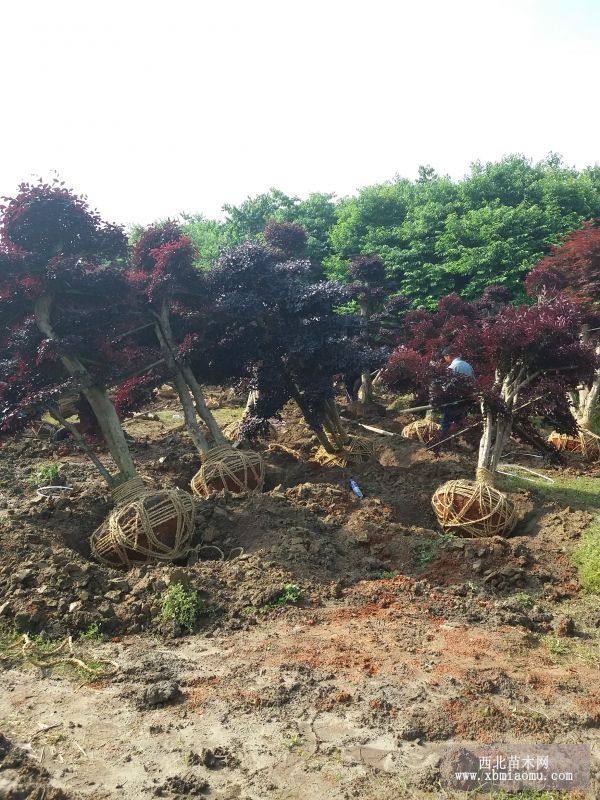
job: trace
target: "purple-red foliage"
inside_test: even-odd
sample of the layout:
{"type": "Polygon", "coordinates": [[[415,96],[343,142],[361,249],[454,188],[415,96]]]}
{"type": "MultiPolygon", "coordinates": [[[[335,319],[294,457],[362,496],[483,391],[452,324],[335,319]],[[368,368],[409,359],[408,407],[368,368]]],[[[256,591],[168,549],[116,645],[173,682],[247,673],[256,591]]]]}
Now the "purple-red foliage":
{"type": "Polygon", "coordinates": [[[120,227],[104,222],[96,212],[89,209],[86,198],[75,195],[61,183],[46,184],[41,182],[37,184],[22,183],[17,194],[14,198],[4,198],[5,202],[0,208],[2,219],[0,226],[0,235],[15,248],[31,256],[27,262],[27,269],[43,268],[47,260],[56,254],[83,256],[92,256],[97,259],[105,260],[117,258],[124,255],[126,250],[126,236],[120,227]]]}
{"type": "Polygon", "coordinates": [[[592,346],[583,344],[580,338],[582,315],[579,307],[563,297],[547,298],[533,306],[500,306],[495,295],[473,305],[453,296],[442,299],[436,312],[421,311],[409,312],[405,318],[408,343],[394,350],[381,375],[389,387],[400,393],[412,391],[418,401],[423,401],[429,392],[434,406],[477,394],[495,417],[514,413],[524,431],[533,415],[551,421],[557,430],[567,433],[574,432],[574,420],[568,409],[566,395],[581,383],[590,380],[598,366],[598,359],[592,346]],[[454,349],[473,364],[477,382],[467,391],[469,382],[449,380],[447,367],[438,358],[440,348],[454,342],[454,349]],[[508,407],[501,393],[505,380],[519,389],[515,407],[508,407]]]}
{"type": "Polygon", "coordinates": [[[483,311],[475,304],[463,299],[454,293],[441,299],[436,310],[421,309],[409,311],[405,314],[403,321],[403,337],[407,346],[434,360],[438,360],[446,347],[455,346],[457,353],[475,366],[479,358],[477,342],[477,331],[487,316],[487,311],[483,311]]]}
{"type": "Polygon", "coordinates": [[[133,248],[131,259],[134,269],[150,272],[155,268],[156,260],[153,252],[164,245],[178,240],[182,235],[182,231],[179,225],[173,220],[167,220],[166,222],[153,225],[147,228],[142,234],[133,248]]]}
{"type": "Polygon", "coordinates": [[[413,393],[417,401],[426,402],[429,392],[429,385],[432,378],[430,359],[411,348],[405,346],[401,346],[394,350],[381,372],[380,376],[383,381],[391,390],[400,394],[413,393]]]}
{"type": "Polygon", "coordinates": [[[375,254],[369,255],[357,255],[352,258],[349,268],[349,272],[354,281],[373,287],[381,287],[385,280],[386,276],[384,263],[379,255],[375,254]]]}
{"type": "Polygon", "coordinates": [[[334,397],[334,377],[340,373],[359,373],[370,366],[370,355],[356,339],[360,322],[354,314],[337,314],[337,308],[349,300],[348,287],[331,281],[312,283],[306,281],[307,262],[279,262],[277,250],[255,242],[247,242],[223,253],[216,267],[207,274],[206,293],[210,311],[195,370],[207,383],[247,379],[260,395],[248,433],[259,431],[263,422],[280,411],[285,402],[299,394],[306,419],[317,430],[324,417],[326,401],[334,397]]]}
{"type": "Polygon", "coordinates": [[[111,398],[119,416],[124,416],[133,412],[146,404],[152,399],[153,391],[157,383],[157,376],[154,372],[149,372],[140,376],[133,377],[125,381],[119,385],[116,391],[112,393],[111,398]]]}
{"type": "Polygon", "coordinates": [[[264,229],[263,235],[268,245],[283,255],[284,258],[298,258],[302,257],[305,251],[307,242],[307,236],[306,231],[301,225],[290,222],[278,222],[272,219],[264,229]]]}
{"type": "Polygon", "coordinates": [[[135,353],[118,348],[117,354],[109,353],[111,339],[125,326],[130,326],[131,302],[121,264],[108,263],[111,259],[124,256],[126,241],[121,228],[103,222],[96,212],[89,209],[84,198],[76,196],[60,184],[40,184],[34,185],[23,184],[15,197],[5,202],[0,217],[0,311],[3,322],[0,332],[0,350],[3,354],[0,370],[0,382],[3,386],[0,407],[0,425],[4,433],[19,429],[67,390],[80,392],[79,378],[69,374],[61,357],[67,355],[81,359],[97,385],[110,385],[135,363],[135,353]],[[43,295],[49,299],[49,320],[54,336],[48,340],[36,324],[36,303],[43,295]]]}
{"type": "Polygon", "coordinates": [[[489,364],[506,376],[514,366],[520,365],[527,375],[535,373],[552,373],[560,376],[563,381],[574,387],[581,381],[589,378],[593,373],[597,358],[592,348],[582,344],[580,340],[582,317],[578,307],[562,296],[531,306],[505,307],[492,323],[484,326],[482,332],[482,344],[489,364]]]}
{"type": "Polygon", "coordinates": [[[544,294],[551,296],[561,294],[577,305],[583,314],[583,321],[591,325],[600,325],[600,218],[586,223],[580,228],[567,237],[563,244],[553,247],[551,252],[546,256],[530,271],[525,281],[526,290],[531,297],[538,297],[544,294]]]}
{"type": "Polygon", "coordinates": [[[201,275],[193,266],[197,253],[190,240],[182,234],[181,230],[173,221],[153,226],[143,233],[133,251],[132,262],[134,269],[129,272],[129,282],[137,289],[143,291],[151,304],[170,302],[180,290],[200,292],[201,275]]]}
{"type": "Polygon", "coordinates": [[[378,255],[358,255],[353,258],[349,267],[349,274],[353,280],[348,287],[353,299],[357,300],[362,311],[366,316],[371,317],[384,298],[385,290],[385,268],[382,260],[378,255]]]}

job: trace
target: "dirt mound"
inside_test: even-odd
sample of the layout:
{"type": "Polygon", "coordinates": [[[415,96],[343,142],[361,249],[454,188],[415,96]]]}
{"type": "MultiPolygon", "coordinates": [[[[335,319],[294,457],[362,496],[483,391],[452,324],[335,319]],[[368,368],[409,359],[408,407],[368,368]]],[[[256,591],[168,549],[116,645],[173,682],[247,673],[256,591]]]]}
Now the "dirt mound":
{"type": "MultiPolygon", "coordinates": [[[[177,566],[148,565],[123,573],[90,561],[89,536],[110,510],[108,492],[87,462],[75,452],[64,452],[64,444],[27,437],[9,443],[3,450],[0,508],[0,621],[26,631],[59,635],[98,626],[104,634],[136,633],[159,625],[162,596],[174,581],[196,588],[206,609],[199,622],[205,630],[253,625],[259,613],[282,613],[276,602],[286,585],[296,586],[303,605],[318,607],[358,581],[399,573],[426,577],[432,584],[442,586],[476,584],[487,592],[502,594],[525,588],[538,592],[548,585],[556,592],[570,594],[575,588],[573,570],[564,551],[564,541],[578,535],[590,521],[587,512],[534,507],[527,491],[512,494],[523,520],[513,538],[470,541],[440,535],[429,501],[435,487],[449,478],[472,475],[472,458],[467,451],[449,452],[437,458],[417,444],[397,437],[391,438],[355,426],[353,431],[373,441],[378,456],[373,462],[350,468],[318,465],[312,458],[319,444],[292,405],[276,423],[276,438],[263,444],[267,467],[266,493],[245,498],[218,498],[199,504],[193,552],[177,566]],[[64,497],[45,499],[35,491],[48,464],[54,465],[53,482],[71,487],[64,497]],[[365,497],[358,499],[350,489],[350,478],[358,483],[365,497]]],[[[130,424],[136,435],[131,448],[149,486],[185,488],[199,463],[184,431],[167,429],[160,421],[136,421],[130,424]]],[[[506,618],[519,619],[519,613],[507,609],[506,618]]],[[[528,625],[544,624],[542,619],[528,620],[528,625]]]]}

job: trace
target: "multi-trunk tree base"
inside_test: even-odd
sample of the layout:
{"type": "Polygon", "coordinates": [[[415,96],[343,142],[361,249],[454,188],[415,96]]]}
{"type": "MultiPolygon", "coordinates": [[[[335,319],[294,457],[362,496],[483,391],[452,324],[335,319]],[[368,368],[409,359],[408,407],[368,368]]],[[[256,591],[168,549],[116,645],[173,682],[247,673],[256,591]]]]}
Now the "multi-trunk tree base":
{"type": "Polygon", "coordinates": [[[240,494],[252,492],[261,492],[264,484],[265,470],[264,460],[260,454],[254,451],[236,450],[229,446],[220,446],[212,449],[204,456],[202,466],[191,481],[191,487],[194,495],[203,498],[207,498],[211,495],[226,490],[234,494],[240,494]]]}
{"type": "Polygon", "coordinates": [[[423,418],[415,421],[407,425],[402,429],[401,434],[402,438],[418,441],[427,445],[434,441],[441,430],[441,426],[433,420],[427,418],[423,418]]]}
{"type": "Polygon", "coordinates": [[[516,512],[514,503],[505,495],[493,487],[490,474],[485,470],[478,470],[477,480],[471,481],[462,479],[449,481],[438,488],[432,498],[432,505],[440,525],[445,532],[473,538],[497,536],[505,536],[511,533],[516,523],[516,512]]]}
{"type": "Polygon", "coordinates": [[[116,568],[126,568],[155,561],[171,562],[185,556],[191,543],[195,525],[195,506],[193,498],[187,493],[177,490],[153,490],[146,488],[140,478],[134,478],[113,490],[112,495],[117,505],[108,518],[91,536],[91,553],[98,561],[116,568]]]}
{"type": "Polygon", "coordinates": [[[316,461],[320,464],[334,466],[345,467],[367,463],[374,458],[375,452],[373,443],[371,441],[357,437],[350,437],[348,442],[339,451],[332,453],[326,451],[324,447],[320,446],[315,455],[316,461]]]}

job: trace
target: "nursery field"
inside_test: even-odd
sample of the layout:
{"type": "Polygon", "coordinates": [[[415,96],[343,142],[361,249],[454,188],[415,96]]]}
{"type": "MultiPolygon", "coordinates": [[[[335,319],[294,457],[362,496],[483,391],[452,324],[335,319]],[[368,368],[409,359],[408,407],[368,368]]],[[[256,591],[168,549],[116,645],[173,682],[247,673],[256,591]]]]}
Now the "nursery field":
{"type": "MultiPolygon", "coordinates": [[[[55,441],[29,429],[5,442],[0,465],[0,796],[14,798],[83,798],[206,797],[224,800],[459,798],[468,796],[443,786],[441,759],[450,744],[494,742],[583,743],[591,747],[593,778],[587,797],[598,797],[600,748],[600,610],[593,590],[599,574],[586,547],[600,513],[599,468],[567,453],[564,465],[554,468],[511,439],[505,461],[535,469],[537,476],[512,466],[497,484],[516,505],[517,523],[512,535],[470,539],[441,532],[430,503],[434,490],[449,479],[472,477],[477,455],[461,439],[438,455],[398,434],[413,417],[394,411],[371,414],[365,422],[394,436],[369,431],[346,417],[345,399],[337,398],[346,427],[373,443],[376,458],[344,468],[318,455],[319,442],[291,403],[256,446],[266,464],[264,492],[235,496],[225,491],[198,502],[191,550],[175,564],[142,564],[124,572],[90,558],[89,535],[107,516],[111,503],[105,482],[70,440],[55,441]],[[59,497],[44,498],[36,489],[49,484],[71,487],[59,497]],[[350,490],[350,478],[362,489],[362,499],[350,490]]],[[[198,453],[184,427],[179,401],[160,393],[122,424],[139,473],[153,488],[186,489],[198,468],[198,453]]],[[[206,402],[224,433],[243,416],[246,397],[228,388],[205,389],[206,402]]],[[[522,792],[511,797],[550,800],[561,794],[522,792]]],[[[109,464],[109,454],[97,443],[95,450],[109,464]]]]}

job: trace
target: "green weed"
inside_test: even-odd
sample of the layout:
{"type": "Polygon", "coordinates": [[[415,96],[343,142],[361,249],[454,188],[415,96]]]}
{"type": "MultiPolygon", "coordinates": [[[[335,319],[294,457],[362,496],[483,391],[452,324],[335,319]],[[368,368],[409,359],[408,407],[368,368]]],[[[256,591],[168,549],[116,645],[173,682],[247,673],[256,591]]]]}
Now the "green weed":
{"type": "Polygon", "coordinates": [[[584,532],[579,545],[573,555],[573,560],[578,568],[580,584],[585,591],[591,593],[600,593],[600,519],[584,532]]]}
{"type": "Polygon", "coordinates": [[[570,654],[571,650],[570,646],[565,641],[553,634],[549,634],[544,636],[543,636],[541,640],[548,649],[551,655],[561,657],[570,654]]]}
{"type": "Polygon", "coordinates": [[[37,467],[37,468],[28,479],[29,483],[36,486],[51,485],[55,484],[59,477],[59,469],[56,463],[51,462],[47,462],[37,467]]]}
{"type": "Polygon", "coordinates": [[[97,622],[93,622],[95,623],[90,624],[86,631],[80,634],[79,638],[84,640],[101,641],[102,639],[102,634],[100,624],[97,622]]]}
{"type": "Polygon", "coordinates": [[[302,590],[295,584],[286,584],[278,595],[271,601],[260,607],[260,612],[266,612],[287,605],[298,605],[302,599],[302,590]]]}
{"type": "Polygon", "coordinates": [[[419,568],[423,568],[428,564],[434,561],[438,558],[440,549],[448,546],[455,538],[450,534],[441,534],[433,539],[416,539],[413,543],[413,554],[419,568]]]}
{"type": "Polygon", "coordinates": [[[527,592],[517,592],[513,597],[513,599],[526,609],[531,609],[535,604],[535,598],[527,592]]]}
{"type": "Polygon", "coordinates": [[[166,621],[176,621],[185,629],[191,633],[195,628],[198,617],[204,609],[204,603],[198,595],[196,590],[178,583],[174,583],[168,587],[163,597],[160,618],[166,621]]]}
{"type": "Polygon", "coordinates": [[[294,734],[288,737],[284,737],[284,745],[288,750],[292,751],[299,748],[303,745],[304,741],[302,734],[294,734]]]}
{"type": "Polygon", "coordinates": [[[379,574],[379,578],[383,580],[384,579],[391,579],[395,577],[395,576],[399,574],[398,571],[383,571],[379,574]]]}
{"type": "Polygon", "coordinates": [[[53,674],[62,675],[71,679],[86,682],[100,678],[112,671],[112,667],[107,667],[107,661],[90,660],[75,652],[75,656],[83,663],[74,660],[65,640],[57,640],[49,639],[39,636],[24,638],[23,634],[14,629],[0,628],[0,663],[3,661],[19,667],[33,666],[53,674]]]}

